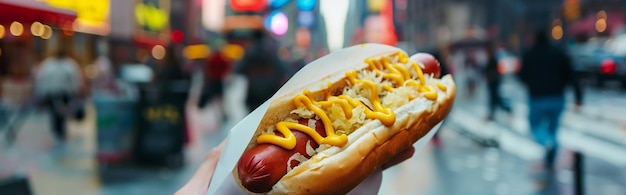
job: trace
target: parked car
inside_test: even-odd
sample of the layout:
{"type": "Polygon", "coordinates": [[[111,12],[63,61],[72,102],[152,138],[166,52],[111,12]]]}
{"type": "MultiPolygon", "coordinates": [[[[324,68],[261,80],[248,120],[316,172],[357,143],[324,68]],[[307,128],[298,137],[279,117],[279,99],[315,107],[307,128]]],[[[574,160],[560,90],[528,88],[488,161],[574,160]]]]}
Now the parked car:
{"type": "Polygon", "coordinates": [[[570,46],[569,51],[572,56],[574,70],[584,79],[591,80],[597,86],[602,88],[608,81],[619,82],[623,88],[626,88],[626,55],[619,53],[613,48],[612,49],[611,44],[615,44],[611,38],[607,40],[601,41],[596,40],[587,43],[570,46]]]}

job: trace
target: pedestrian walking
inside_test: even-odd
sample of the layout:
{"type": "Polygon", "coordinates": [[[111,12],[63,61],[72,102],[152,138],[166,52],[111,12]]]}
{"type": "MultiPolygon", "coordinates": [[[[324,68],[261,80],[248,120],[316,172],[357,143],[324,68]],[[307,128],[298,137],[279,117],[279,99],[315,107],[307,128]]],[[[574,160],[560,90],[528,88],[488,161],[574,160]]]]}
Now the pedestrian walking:
{"type": "Polygon", "coordinates": [[[243,57],[235,66],[234,74],[245,76],[247,83],[245,103],[249,113],[269,99],[288,79],[288,68],[286,64],[279,56],[278,49],[278,42],[265,32],[261,32],[248,47],[243,57]]]}
{"type": "Polygon", "coordinates": [[[493,121],[495,113],[497,108],[500,108],[506,112],[510,114],[511,112],[511,108],[505,104],[500,94],[500,85],[502,80],[502,76],[498,70],[498,59],[497,59],[495,46],[491,43],[487,45],[486,54],[487,52],[487,64],[484,70],[484,74],[486,78],[488,93],[489,100],[488,105],[488,110],[487,121],[493,121]]]}
{"type": "Polygon", "coordinates": [[[224,81],[231,72],[232,66],[232,60],[227,57],[222,51],[212,53],[206,60],[204,69],[205,83],[205,90],[203,90],[203,95],[201,98],[199,107],[203,107],[207,104],[214,101],[217,103],[221,111],[223,106],[221,104],[224,91],[224,81]]]}
{"type": "Polygon", "coordinates": [[[36,94],[44,100],[50,111],[52,120],[52,129],[55,135],[58,140],[65,140],[66,126],[66,119],[67,115],[76,113],[84,112],[82,105],[72,105],[79,100],[80,89],[82,85],[82,77],[78,65],[75,60],[70,57],[66,48],[61,47],[54,56],[52,56],[43,61],[40,69],[37,73],[35,86],[36,94]]]}
{"type": "Polygon", "coordinates": [[[544,158],[544,168],[550,176],[554,173],[558,144],[557,136],[561,115],[565,107],[565,91],[567,86],[572,86],[575,93],[575,111],[582,103],[582,91],[577,78],[573,71],[570,58],[566,52],[559,48],[550,44],[546,33],[542,31],[535,34],[535,44],[523,53],[521,70],[519,71],[518,75],[522,82],[526,85],[529,96],[528,100],[529,114],[528,118],[531,132],[535,140],[545,148],[547,152],[544,158]]]}

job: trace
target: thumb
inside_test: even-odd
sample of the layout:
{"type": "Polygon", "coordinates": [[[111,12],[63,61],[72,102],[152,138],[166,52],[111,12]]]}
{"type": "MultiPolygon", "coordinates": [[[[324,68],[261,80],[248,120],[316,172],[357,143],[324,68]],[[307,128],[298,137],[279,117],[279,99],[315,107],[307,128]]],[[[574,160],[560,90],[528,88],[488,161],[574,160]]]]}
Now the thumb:
{"type": "Polygon", "coordinates": [[[351,191],[347,194],[350,195],[374,195],[378,194],[379,191],[382,183],[382,170],[378,169],[351,191]]]}
{"type": "Polygon", "coordinates": [[[226,142],[226,138],[221,144],[210,151],[207,155],[204,161],[189,181],[180,189],[175,193],[176,195],[199,194],[205,194],[208,189],[208,186],[211,180],[216,167],[223,148],[226,142]]]}
{"type": "Polygon", "coordinates": [[[388,168],[398,164],[410,158],[414,155],[415,151],[415,148],[412,146],[404,150],[394,157],[384,164],[382,165],[382,169],[384,170],[388,168]]]}

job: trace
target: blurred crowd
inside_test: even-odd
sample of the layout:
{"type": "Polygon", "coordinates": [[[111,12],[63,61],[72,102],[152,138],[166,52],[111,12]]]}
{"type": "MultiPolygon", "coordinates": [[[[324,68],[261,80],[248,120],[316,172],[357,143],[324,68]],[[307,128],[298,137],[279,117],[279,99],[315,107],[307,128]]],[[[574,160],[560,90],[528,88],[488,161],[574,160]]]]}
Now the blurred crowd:
{"type": "MultiPolygon", "coordinates": [[[[85,102],[94,95],[119,95],[122,85],[130,83],[152,83],[162,86],[175,81],[188,80],[186,85],[180,86],[186,95],[200,108],[214,103],[223,110],[223,97],[226,89],[243,90],[246,95],[240,103],[244,105],[240,112],[244,115],[257,107],[277,91],[284,82],[307,62],[305,59],[306,51],[290,49],[280,46],[277,40],[265,31],[252,31],[248,36],[233,38],[216,47],[206,58],[191,60],[183,58],[182,47],[174,45],[164,47],[164,58],[157,60],[150,58],[136,64],[128,65],[134,69],[134,73],[126,74],[123,67],[119,74],[115,73],[110,59],[105,55],[99,55],[86,71],[82,69],[67,45],[60,44],[53,54],[39,61],[29,69],[22,66],[2,66],[3,69],[12,68],[5,71],[12,74],[2,74],[2,83],[0,111],[7,117],[27,109],[46,109],[51,111],[52,122],[51,127],[60,141],[64,139],[64,122],[68,116],[81,119],[84,111],[85,102]],[[201,96],[197,97],[188,96],[191,88],[191,77],[201,78],[201,96]],[[246,81],[245,88],[224,87],[232,84],[227,82],[229,78],[235,78],[240,76],[246,81]],[[89,76],[90,72],[96,72],[96,76],[89,76]],[[298,55],[291,54],[299,51],[298,55]]],[[[26,63],[25,56],[15,58],[2,55],[3,62],[9,59],[26,63]]]]}

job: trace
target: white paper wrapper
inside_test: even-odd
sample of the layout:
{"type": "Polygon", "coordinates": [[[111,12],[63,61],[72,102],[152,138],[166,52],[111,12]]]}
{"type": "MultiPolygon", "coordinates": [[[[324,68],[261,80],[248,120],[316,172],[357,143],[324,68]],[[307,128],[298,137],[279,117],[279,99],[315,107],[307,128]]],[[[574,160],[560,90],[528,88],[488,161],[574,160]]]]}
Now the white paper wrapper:
{"type": "MultiPolygon", "coordinates": [[[[207,194],[246,194],[239,189],[232,176],[232,171],[240,158],[256,130],[268,107],[275,98],[292,93],[296,94],[301,93],[304,86],[313,91],[324,86],[329,82],[333,82],[342,78],[344,74],[334,74],[340,72],[344,72],[355,69],[354,65],[359,64],[365,67],[364,59],[369,57],[382,55],[402,51],[398,48],[380,44],[362,44],[332,52],[332,53],[312,62],[304,67],[297,73],[271,98],[247,116],[232,128],[229,134],[225,148],[224,148],[208,190],[207,194]],[[321,84],[311,86],[312,82],[318,82],[321,84]],[[334,77],[329,77],[329,75],[337,75],[334,77]]],[[[438,125],[415,144],[416,150],[420,150],[434,134],[441,125],[438,125]]],[[[376,193],[376,191],[369,190],[369,192],[376,193]]]]}

